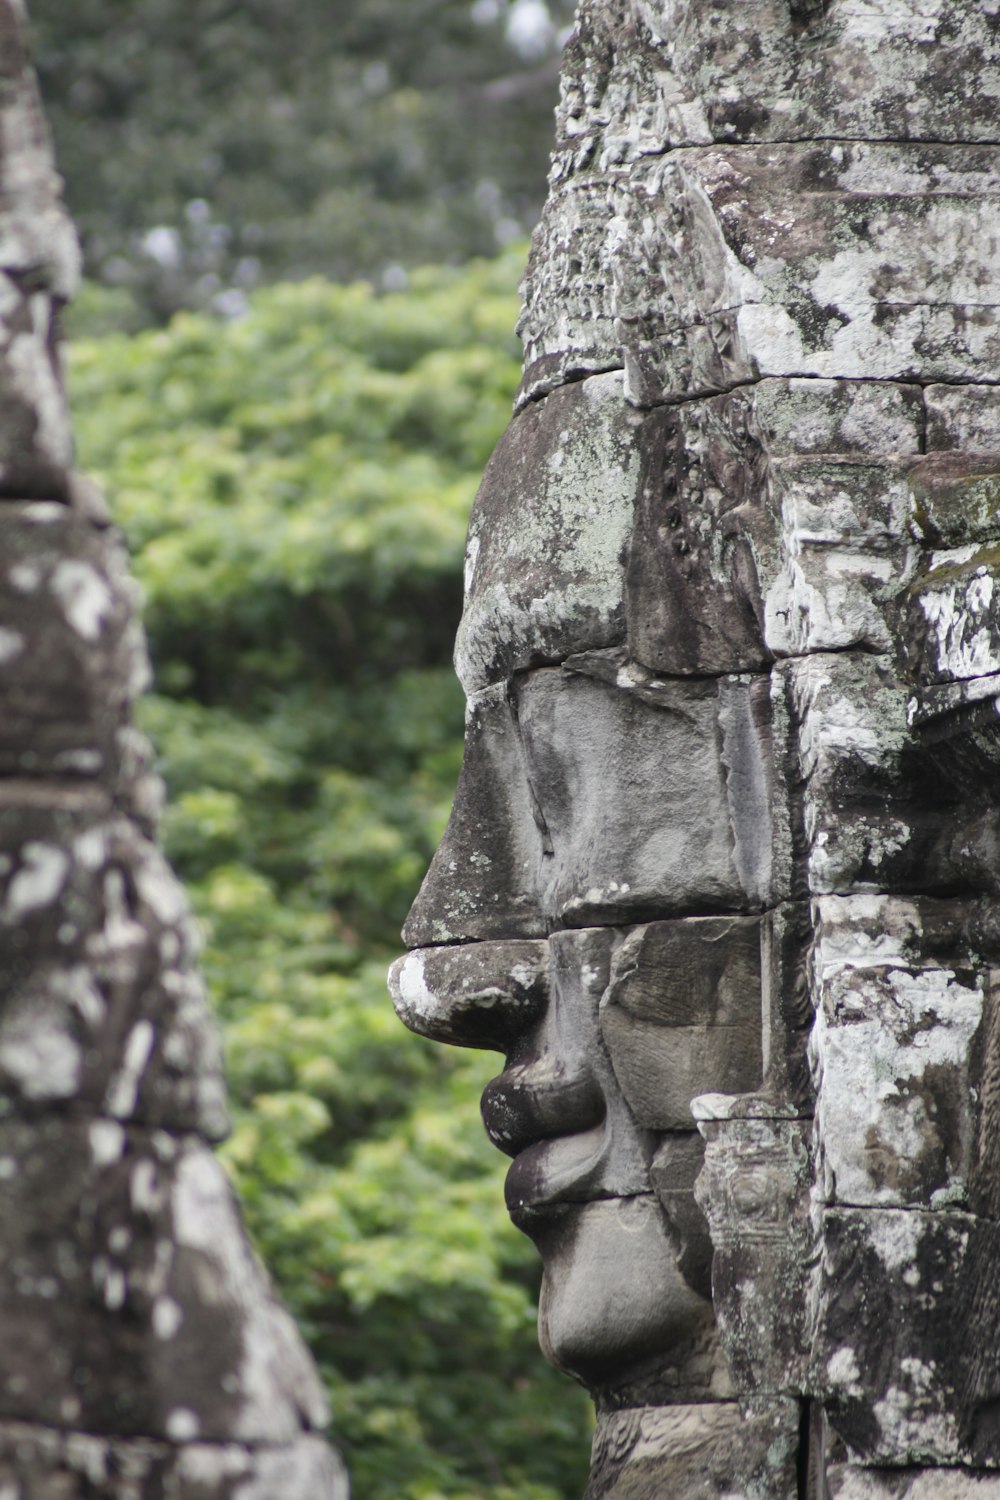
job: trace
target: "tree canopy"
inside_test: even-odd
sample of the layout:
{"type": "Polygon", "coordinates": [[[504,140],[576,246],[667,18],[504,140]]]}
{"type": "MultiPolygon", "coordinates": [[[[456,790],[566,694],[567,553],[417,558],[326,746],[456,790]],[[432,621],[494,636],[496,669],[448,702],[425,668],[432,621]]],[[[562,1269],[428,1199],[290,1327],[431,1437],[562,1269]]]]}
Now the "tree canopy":
{"type": "Polygon", "coordinates": [[[443,825],[461,754],[462,700],[448,660],[458,613],[464,524],[479,474],[506,419],[519,368],[511,330],[523,246],[494,262],[415,273],[406,292],[376,295],[368,285],[335,286],[318,279],[256,291],[245,316],[230,323],[191,313],[138,335],[82,336],[103,321],[107,292],[90,287],[79,310],[70,372],[82,461],[104,481],[133,549],[158,678],[144,714],[170,788],[165,837],[205,928],[204,966],[225,1024],[236,1130],[226,1150],[254,1235],[312,1346],[332,1393],[335,1434],[350,1463],[356,1500],[575,1500],[585,1484],[588,1410],[583,1393],[542,1363],[535,1336],[536,1251],[509,1226],[502,1199],[503,1164],[483,1135],[476,1099],[499,1060],[426,1044],[402,1031],[385,995],[385,965],[398,950],[398,928],[443,825]]]}
{"type": "Polygon", "coordinates": [[[339,280],[362,276],[399,284],[401,267],[495,253],[499,244],[529,231],[542,202],[556,88],[559,29],[571,19],[572,0],[240,0],[73,0],[32,0],[34,50],[72,211],[81,231],[90,275],[132,291],[146,316],[164,316],[185,305],[241,307],[243,291],[257,282],[321,273],[339,280]]]}

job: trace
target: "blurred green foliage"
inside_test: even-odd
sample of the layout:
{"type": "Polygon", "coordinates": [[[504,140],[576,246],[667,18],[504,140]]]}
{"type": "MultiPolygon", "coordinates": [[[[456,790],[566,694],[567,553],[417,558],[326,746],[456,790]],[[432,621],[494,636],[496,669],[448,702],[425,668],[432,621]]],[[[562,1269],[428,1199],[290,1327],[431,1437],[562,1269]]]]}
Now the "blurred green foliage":
{"type": "Polygon", "coordinates": [[[523,248],[496,261],[414,274],[408,291],[390,295],[313,280],[255,293],[247,316],[228,324],[189,313],[142,335],[86,336],[106,320],[106,292],[89,288],[77,310],[70,375],[82,461],[102,479],[130,540],[146,606],[158,687],[143,711],[169,785],[166,844],[188,886],[205,934],[204,966],[225,1023],[235,1128],[226,1150],[254,1234],[317,1356],[331,1391],[335,1434],[349,1461],[356,1500],[576,1500],[586,1480],[587,1408],[582,1393],[542,1363],[535,1338],[536,1255],[502,1210],[502,1161],[484,1139],[476,1100],[497,1059],[428,1045],[402,1031],[385,996],[385,964],[398,949],[398,928],[443,826],[460,759],[462,701],[448,661],[457,618],[464,523],[480,472],[506,420],[518,367],[511,329],[523,248]]]}
{"type": "Polygon", "coordinates": [[[571,0],[220,0],[31,0],[33,47],[72,212],[81,230],[90,275],[119,289],[119,315],[125,323],[165,317],[180,307],[239,304],[241,292],[257,283],[320,273],[343,281],[360,275],[399,280],[399,267],[496,253],[498,246],[529,231],[542,204],[557,85],[559,36],[572,17],[571,0]]]}

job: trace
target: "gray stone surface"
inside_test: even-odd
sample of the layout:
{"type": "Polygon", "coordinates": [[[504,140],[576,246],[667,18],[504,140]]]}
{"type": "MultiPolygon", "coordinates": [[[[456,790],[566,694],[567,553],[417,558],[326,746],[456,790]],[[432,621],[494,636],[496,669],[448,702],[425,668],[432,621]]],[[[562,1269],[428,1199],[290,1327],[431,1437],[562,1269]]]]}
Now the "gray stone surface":
{"type": "Polygon", "coordinates": [[[554,183],[534,243],[521,328],[525,344],[524,396],[538,395],[576,371],[623,366],[627,393],[637,405],[721,390],[761,377],[785,376],[939,382],[975,381],[997,356],[995,319],[979,310],[997,306],[999,285],[988,221],[978,205],[998,194],[995,154],[991,146],[858,143],[830,138],[820,143],[718,144],[639,155],[626,162],[579,169],[554,183]],[[927,258],[926,244],[940,246],[940,261],[927,258]],[[586,269],[568,277],[571,261],[586,269]]]}
{"type": "Polygon", "coordinates": [[[157,1438],[179,1443],[196,1439],[253,1443],[292,1443],[303,1428],[323,1428],[327,1417],[324,1397],[306,1351],[243,1235],[232,1189],[214,1155],[197,1139],[123,1126],[108,1118],[46,1119],[8,1121],[0,1125],[0,1319],[7,1333],[0,1355],[0,1414],[86,1432],[157,1438]]]}
{"type": "Polygon", "coordinates": [[[415,969],[396,968],[397,1003],[410,1026],[457,1042],[506,1045],[509,1068],[487,1092],[487,1126],[514,1158],[508,1201],[544,1257],[543,1347],[596,1393],[599,1420],[588,1499],[957,1500],[998,1491],[1000,1131],[1000,799],[1000,457],[996,106],[1000,93],[1000,11],[968,0],[689,0],[583,0],[565,61],[549,192],[524,284],[521,409],[491,466],[471,530],[472,577],[458,655],[475,693],[457,811],[409,922],[408,942],[467,945],[449,967],[487,978],[418,984],[415,969]],[[548,936],[550,998],[529,1001],[503,950],[548,936]],[[526,1163],[565,1163],[539,1192],[526,1163]],[[604,532],[594,529],[595,475],[606,493],[604,532]]]}
{"type": "Polygon", "coordinates": [[[0,993],[0,1494],[7,1500],[332,1500],[347,1500],[347,1474],[319,1433],[328,1420],[324,1395],[309,1355],[250,1246],[231,1187],[209,1145],[227,1130],[221,1049],[197,967],[197,943],[185,895],[154,842],[162,789],[132,711],[149,678],[145,644],[123,546],[96,487],[72,472],[72,439],[62,377],[59,317],[77,279],[78,255],[24,48],[25,10],[20,0],[0,0],[0,993]]]}
{"type": "Polygon", "coordinates": [[[691,1098],[703,1092],[756,1092],[763,1076],[759,920],[751,918],[692,918],[680,921],[655,923],[631,930],[615,954],[609,984],[601,1005],[601,1030],[623,1092],[636,1119],[651,1130],[691,1129],[691,1098]]]}
{"type": "Polygon", "coordinates": [[[1000,1494],[1000,1474],[976,1473],[954,1468],[882,1469],[840,1464],[830,1469],[827,1478],[830,1500],[995,1500],[1000,1494]]]}
{"type": "Polygon", "coordinates": [[[592,1473],[584,1500],[662,1500],[668,1496],[684,1496],[686,1500],[797,1500],[796,1454],[799,1432],[799,1413],[796,1403],[788,1401],[767,1406],[740,1406],[736,1402],[694,1405],[640,1406],[606,1413],[600,1418],[593,1442],[592,1473]]]}
{"type": "Polygon", "coordinates": [[[273,1500],[282,1495],[324,1496],[328,1500],[348,1500],[348,1480],[340,1460],[322,1439],[306,1435],[291,1445],[253,1450],[235,1444],[169,1443],[146,1439],[118,1439],[63,1431],[15,1421],[0,1422],[0,1483],[11,1500],[273,1500]]]}
{"type": "Polygon", "coordinates": [[[468,693],[527,667],[562,659],[573,652],[619,644],[624,637],[623,564],[636,496],[649,482],[645,473],[659,417],[640,414],[625,403],[620,374],[608,374],[562,387],[547,402],[530,405],[509,427],[489,463],[470,519],[466,551],[466,604],[456,644],[456,670],[468,693]]]}
{"type": "Polygon", "coordinates": [[[812,1340],[812,1385],[854,1457],[871,1463],[898,1466],[955,1464],[1000,1468],[1000,1442],[995,1415],[1000,1406],[1000,1360],[998,1356],[997,1256],[1000,1252],[1000,1229],[995,1222],[959,1212],[843,1208],[822,1213],[815,1325],[812,1340]]]}

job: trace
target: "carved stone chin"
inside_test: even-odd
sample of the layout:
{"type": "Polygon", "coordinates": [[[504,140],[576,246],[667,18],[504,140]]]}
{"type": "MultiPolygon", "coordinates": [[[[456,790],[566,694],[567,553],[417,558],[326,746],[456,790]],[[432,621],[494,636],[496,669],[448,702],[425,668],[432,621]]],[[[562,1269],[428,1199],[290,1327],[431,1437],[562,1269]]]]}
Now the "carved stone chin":
{"type": "Polygon", "coordinates": [[[450,823],[406,926],[416,953],[393,970],[397,1009],[412,1028],[457,1044],[501,1046],[507,1066],[483,1097],[490,1138],[512,1156],[507,1205],[543,1255],[542,1340],[547,1355],[594,1390],[600,1415],[588,1499],[929,1500],[1000,1493],[999,964],[1000,958],[1000,254],[995,229],[1000,40],[995,10],[970,0],[692,2],[584,0],[566,54],[550,190],[524,283],[525,370],[516,413],[487,470],[469,529],[465,606],[456,659],[469,699],[465,761],[450,823]]]}

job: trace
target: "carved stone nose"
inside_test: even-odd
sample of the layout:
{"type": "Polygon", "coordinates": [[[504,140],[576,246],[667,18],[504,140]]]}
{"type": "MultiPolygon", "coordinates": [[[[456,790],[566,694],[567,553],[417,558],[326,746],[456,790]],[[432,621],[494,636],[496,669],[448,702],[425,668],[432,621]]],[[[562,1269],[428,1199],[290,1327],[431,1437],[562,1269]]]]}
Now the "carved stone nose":
{"type": "Polygon", "coordinates": [[[395,962],[389,972],[389,988],[397,1014],[409,1029],[434,1041],[507,1053],[545,1009],[549,988],[548,943],[544,940],[526,940],[416,949],[395,962]]]}

